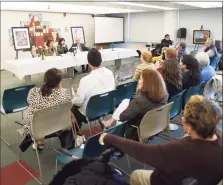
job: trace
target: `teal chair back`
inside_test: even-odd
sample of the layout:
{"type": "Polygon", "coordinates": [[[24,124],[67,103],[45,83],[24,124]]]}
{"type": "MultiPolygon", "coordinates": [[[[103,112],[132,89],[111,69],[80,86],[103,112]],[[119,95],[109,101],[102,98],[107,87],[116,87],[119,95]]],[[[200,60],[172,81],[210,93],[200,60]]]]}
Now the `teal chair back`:
{"type": "Polygon", "coordinates": [[[26,86],[22,86],[14,88],[8,89],[5,90],[3,94],[3,107],[5,111],[6,114],[13,113],[14,111],[14,110],[23,108],[28,106],[27,98],[29,91],[36,85],[28,85],[26,86]]]}
{"type": "Polygon", "coordinates": [[[169,100],[169,104],[171,102],[173,102],[173,105],[170,112],[170,119],[172,119],[178,115],[179,115],[182,110],[183,98],[183,96],[186,90],[185,90],[180,93],[171,97],[169,100]]]}
{"type": "Polygon", "coordinates": [[[219,58],[221,56],[217,55],[210,61],[210,66],[212,66],[215,70],[218,64],[219,58]]]}
{"type": "Polygon", "coordinates": [[[125,99],[131,99],[136,91],[137,86],[138,82],[139,81],[133,81],[135,82],[131,82],[117,86],[117,88],[115,89],[117,89],[116,93],[115,104],[116,107],[119,106],[120,103],[125,99]]]}
{"type": "Polygon", "coordinates": [[[89,99],[86,110],[86,115],[89,120],[89,121],[93,121],[98,119],[102,116],[105,116],[113,111],[114,107],[114,103],[116,92],[116,90],[115,90],[105,93],[93,96],[89,99]]]}
{"type": "Polygon", "coordinates": [[[83,152],[82,158],[92,158],[100,156],[107,148],[105,145],[100,145],[99,143],[99,139],[102,133],[110,133],[110,134],[122,137],[124,137],[125,130],[127,125],[127,123],[126,122],[115,126],[107,130],[90,137],[88,139],[85,145],[83,152]]]}
{"type": "MultiPolygon", "coordinates": [[[[199,95],[200,91],[200,85],[196,86],[193,86],[188,89],[185,94],[183,100],[184,101],[183,106],[185,106],[188,102],[191,96],[195,95],[199,95]]],[[[184,107],[183,108],[184,110],[184,107]]]]}
{"type": "Polygon", "coordinates": [[[203,95],[204,91],[204,90],[206,83],[204,80],[203,82],[201,82],[200,86],[200,90],[199,94],[202,95],[203,95]]]}

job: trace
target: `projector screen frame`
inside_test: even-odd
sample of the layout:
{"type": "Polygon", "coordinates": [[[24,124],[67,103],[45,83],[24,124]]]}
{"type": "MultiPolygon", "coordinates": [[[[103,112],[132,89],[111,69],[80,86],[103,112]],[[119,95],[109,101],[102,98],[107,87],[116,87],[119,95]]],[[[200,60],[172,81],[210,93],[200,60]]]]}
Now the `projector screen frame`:
{"type": "Polygon", "coordinates": [[[120,17],[110,16],[96,15],[91,16],[94,18],[97,17],[101,17],[116,18],[122,18],[123,20],[123,41],[111,42],[97,43],[94,42],[94,46],[100,45],[115,44],[125,43],[124,39],[125,39],[124,33],[125,35],[124,26],[124,17],[120,17]]]}
{"type": "MultiPolygon", "coordinates": [[[[206,44],[204,43],[207,41],[203,42],[195,42],[196,40],[195,36],[195,32],[199,31],[204,32],[202,31],[208,32],[208,37],[207,38],[210,38],[211,34],[211,30],[193,30],[193,44],[200,45],[206,44]]],[[[207,40],[208,39],[206,39],[206,40],[207,40]]]]}

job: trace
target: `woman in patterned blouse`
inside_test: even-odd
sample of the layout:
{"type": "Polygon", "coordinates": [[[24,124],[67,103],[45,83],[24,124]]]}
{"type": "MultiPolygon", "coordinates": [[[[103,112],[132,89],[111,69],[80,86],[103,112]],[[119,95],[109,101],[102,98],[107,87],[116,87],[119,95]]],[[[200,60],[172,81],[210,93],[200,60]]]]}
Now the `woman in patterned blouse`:
{"type": "MultiPolygon", "coordinates": [[[[26,135],[30,134],[30,123],[32,122],[33,116],[35,111],[45,108],[57,105],[61,103],[71,101],[71,96],[68,91],[67,89],[62,88],[61,82],[62,78],[62,74],[61,71],[55,68],[52,68],[47,71],[44,76],[44,83],[41,88],[35,87],[34,88],[30,90],[27,100],[29,105],[28,109],[26,110],[23,122],[24,126],[24,135],[26,135]]],[[[39,142],[38,143],[38,147],[43,149],[43,145],[41,141],[39,142]]]]}

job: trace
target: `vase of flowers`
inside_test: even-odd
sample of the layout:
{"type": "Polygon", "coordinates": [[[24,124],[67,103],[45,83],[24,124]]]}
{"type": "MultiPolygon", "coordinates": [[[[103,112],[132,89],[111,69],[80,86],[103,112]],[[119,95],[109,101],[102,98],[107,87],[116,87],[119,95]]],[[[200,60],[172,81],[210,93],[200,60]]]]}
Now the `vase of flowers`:
{"type": "Polygon", "coordinates": [[[38,53],[39,55],[37,56],[41,57],[41,61],[42,60],[46,59],[44,57],[46,53],[46,51],[45,46],[43,49],[42,46],[39,46],[38,49],[38,53]]]}

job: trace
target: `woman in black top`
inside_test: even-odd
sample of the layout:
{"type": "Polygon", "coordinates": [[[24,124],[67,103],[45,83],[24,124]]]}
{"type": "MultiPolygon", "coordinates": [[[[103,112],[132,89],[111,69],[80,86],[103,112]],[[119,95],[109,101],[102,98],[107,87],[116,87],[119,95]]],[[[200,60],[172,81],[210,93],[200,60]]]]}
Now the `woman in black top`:
{"type": "Polygon", "coordinates": [[[172,59],[170,60],[166,60],[163,65],[161,69],[161,73],[166,84],[167,90],[169,94],[169,98],[177,94],[182,91],[182,72],[178,63],[176,59],[172,59]]]}
{"type": "Polygon", "coordinates": [[[66,54],[68,51],[67,45],[65,43],[65,39],[64,38],[60,38],[59,42],[58,43],[57,50],[58,54],[66,54]]]}
{"type": "Polygon", "coordinates": [[[180,62],[180,67],[182,68],[183,72],[183,79],[182,81],[183,85],[183,89],[187,89],[191,87],[191,86],[195,86],[200,84],[200,71],[199,62],[193,56],[189,55],[185,55],[181,57],[180,62]]]}

